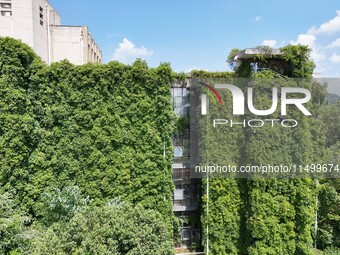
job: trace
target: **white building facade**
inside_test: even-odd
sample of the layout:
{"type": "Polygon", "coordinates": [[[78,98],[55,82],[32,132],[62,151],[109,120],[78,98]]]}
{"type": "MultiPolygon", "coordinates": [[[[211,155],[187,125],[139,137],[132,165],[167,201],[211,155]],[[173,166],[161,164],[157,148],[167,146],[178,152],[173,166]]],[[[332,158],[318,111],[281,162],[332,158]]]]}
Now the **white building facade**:
{"type": "Polygon", "coordinates": [[[102,52],[89,32],[87,27],[79,26],[67,26],[61,25],[61,20],[59,15],[50,3],[46,0],[0,0],[0,36],[8,36],[18,39],[32,47],[37,54],[41,57],[43,61],[49,64],[60,60],[67,59],[72,63],[78,65],[84,64],[90,62],[102,62],[102,52]]]}

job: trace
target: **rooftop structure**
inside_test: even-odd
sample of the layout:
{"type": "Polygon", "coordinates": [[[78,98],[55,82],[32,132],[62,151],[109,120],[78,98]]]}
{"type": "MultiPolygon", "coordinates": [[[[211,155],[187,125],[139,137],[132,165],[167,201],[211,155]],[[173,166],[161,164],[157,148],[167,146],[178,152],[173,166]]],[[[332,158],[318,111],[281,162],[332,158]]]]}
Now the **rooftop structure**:
{"type": "Polygon", "coordinates": [[[289,69],[288,63],[283,58],[283,52],[279,49],[273,49],[269,47],[263,46],[264,47],[251,48],[247,48],[241,51],[234,56],[234,60],[237,68],[243,63],[250,63],[252,67],[253,71],[269,69],[282,75],[289,69]]]}
{"type": "Polygon", "coordinates": [[[234,58],[236,59],[234,60],[251,59],[252,59],[259,55],[263,55],[265,59],[266,58],[274,58],[281,59],[283,54],[281,50],[280,49],[276,49],[266,48],[261,47],[259,48],[247,48],[236,54],[234,58]]]}
{"type": "Polygon", "coordinates": [[[46,0],[0,0],[0,36],[7,36],[18,39],[32,47],[36,53],[40,56],[42,60],[48,64],[65,59],[67,59],[72,63],[79,65],[91,62],[102,62],[102,52],[85,26],[66,26],[62,25],[60,16],[51,4],[46,0]]]}

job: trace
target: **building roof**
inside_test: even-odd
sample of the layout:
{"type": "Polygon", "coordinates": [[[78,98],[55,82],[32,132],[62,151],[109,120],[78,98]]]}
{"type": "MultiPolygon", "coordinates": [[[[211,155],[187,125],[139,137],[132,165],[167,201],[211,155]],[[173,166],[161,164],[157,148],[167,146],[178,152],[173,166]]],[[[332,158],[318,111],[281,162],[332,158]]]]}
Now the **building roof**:
{"type": "Polygon", "coordinates": [[[77,27],[78,29],[78,27],[82,28],[83,27],[87,27],[87,26],[73,25],[52,25],[50,26],[57,27],[77,27]]]}
{"type": "Polygon", "coordinates": [[[262,55],[266,58],[282,58],[283,53],[282,52],[280,49],[274,49],[262,47],[258,48],[247,48],[236,54],[234,57],[235,60],[250,59],[257,57],[255,56],[258,55],[262,55]]]}

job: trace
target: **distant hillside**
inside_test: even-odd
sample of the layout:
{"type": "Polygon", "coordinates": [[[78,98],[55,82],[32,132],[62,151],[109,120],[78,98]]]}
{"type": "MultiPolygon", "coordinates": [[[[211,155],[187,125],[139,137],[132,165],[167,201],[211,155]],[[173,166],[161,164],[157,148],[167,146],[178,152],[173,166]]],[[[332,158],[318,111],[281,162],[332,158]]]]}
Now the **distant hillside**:
{"type": "Polygon", "coordinates": [[[328,94],[327,97],[327,101],[329,104],[333,104],[340,100],[340,96],[339,96],[335,94],[328,94]]]}

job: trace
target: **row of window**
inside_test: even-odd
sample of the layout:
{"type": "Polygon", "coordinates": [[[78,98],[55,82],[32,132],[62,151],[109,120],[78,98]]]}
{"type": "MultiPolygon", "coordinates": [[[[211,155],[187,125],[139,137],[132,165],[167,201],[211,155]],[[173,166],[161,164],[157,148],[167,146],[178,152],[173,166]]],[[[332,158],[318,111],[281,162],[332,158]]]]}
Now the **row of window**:
{"type": "Polygon", "coordinates": [[[0,4],[0,8],[1,16],[12,16],[12,7],[11,0],[1,0],[0,4]]]}
{"type": "Polygon", "coordinates": [[[91,46],[89,43],[88,48],[88,53],[90,60],[90,61],[97,62],[101,62],[101,60],[99,56],[93,49],[93,46],[91,50],[91,46]]]}
{"type": "Polygon", "coordinates": [[[44,12],[43,14],[44,10],[43,7],[39,6],[39,11],[40,21],[40,25],[43,26],[44,22],[43,20],[44,16],[44,12]]]}
{"type": "MultiPolygon", "coordinates": [[[[11,0],[0,0],[0,8],[1,16],[12,16],[12,5],[11,0]]],[[[44,16],[44,11],[43,7],[39,6],[39,7],[40,25],[43,26],[44,22],[43,20],[44,16]]]]}

